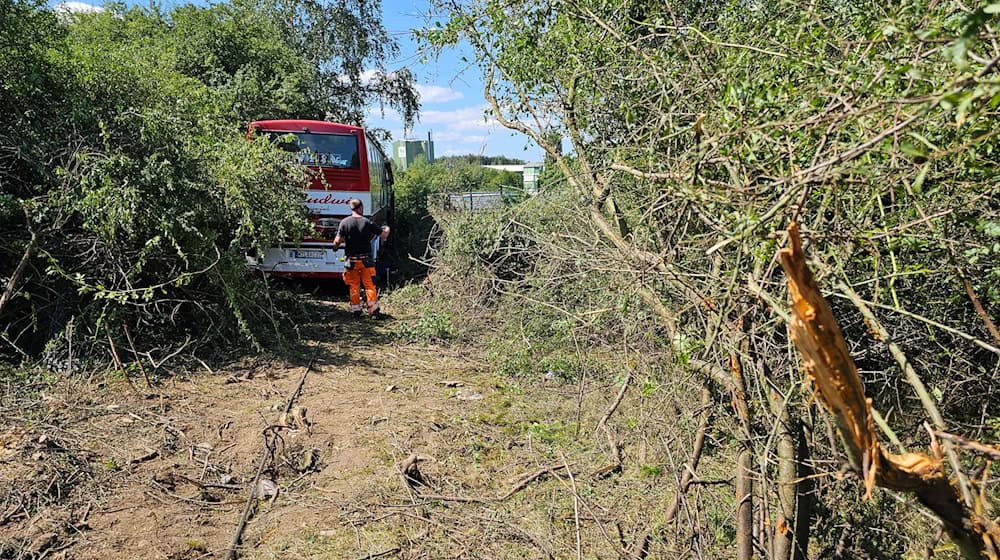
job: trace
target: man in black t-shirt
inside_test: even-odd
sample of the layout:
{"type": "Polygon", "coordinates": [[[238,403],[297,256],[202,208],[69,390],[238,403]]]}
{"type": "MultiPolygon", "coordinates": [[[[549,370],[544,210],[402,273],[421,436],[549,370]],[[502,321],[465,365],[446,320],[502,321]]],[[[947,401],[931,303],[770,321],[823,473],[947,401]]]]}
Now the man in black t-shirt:
{"type": "Polygon", "coordinates": [[[350,290],[350,306],[352,314],[359,317],[361,313],[361,283],[365,288],[368,313],[374,318],[379,318],[380,314],[376,290],[373,279],[375,275],[374,258],[371,243],[377,235],[383,240],[387,239],[390,231],[388,226],[377,226],[363,215],[363,203],[358,199],[351,199],[348,204],[353,214],[340,222],[334,242],[335,248],[344,243],[346,261],[343,277],[350,290]]]}

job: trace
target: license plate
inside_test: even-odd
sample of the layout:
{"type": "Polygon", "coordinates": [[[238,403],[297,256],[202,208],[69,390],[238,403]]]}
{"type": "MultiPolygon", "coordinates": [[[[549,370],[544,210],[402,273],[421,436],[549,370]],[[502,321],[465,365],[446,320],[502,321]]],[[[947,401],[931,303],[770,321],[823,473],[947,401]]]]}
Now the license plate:
{"type": "Polygon", "coordinates": [[[323,258],[325,251],[320,249],[302,249],[290,251],[292,258],[319,259],[323,258]]]}

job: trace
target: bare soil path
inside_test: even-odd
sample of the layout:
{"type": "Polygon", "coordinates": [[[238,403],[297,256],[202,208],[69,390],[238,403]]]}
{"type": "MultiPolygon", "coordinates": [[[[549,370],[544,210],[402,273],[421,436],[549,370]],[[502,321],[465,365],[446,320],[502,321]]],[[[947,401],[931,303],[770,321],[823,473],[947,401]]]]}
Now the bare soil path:
{"type": "MultiPolygon", "coordinates": [[[[12,543],[0,558],[15,557],[14,541],[22,557],[179,559],[222,556],[235,529],[246,497],[245,487],[264,448],[262,429],[278,422],[281,409],[304,369],[302,361],[256,360],[209,374],[203,372],[166,382],[147,395],[134,394],[121,382],[98,389],[83,383],[64,394],[43,395],[44,409],[9,416],[0,432],[0,482],[30,486],[32,481],[50,480],[42,495],[89,488],[72,500],[44,500],[35,495],[33,501],[54,503],[36,512],[16,511],[17,503],[8,504],[0,537],[12,543]],[[78,463],[75,476],[63,459],[73,456],[78,463]]],[[[306,408],[310,429],[283,430],[275,455],[263,478],[277,484],[278,496],[260,502],[244,536],[241,557],[313,557],[309,542],[324,541],[332,557],[358,557],[394,550],[397,542],[380,542],[378,537],[363,539],[351,526],[351,518],[390,487],[404,500],[408,494],[396,466],[413,452],[431,458],[444,448],[450,452],[457,428],[451,419],[480,413],[492,391],[490,379],[474,356],[443,347],[393,342],[383,325],[349,318],[339,305],[329,304],[324,320],[309,326],[315,358],[296,405],[306,408]]],[[[423,471],[434,473],[433,461],[423,471]]]]}
{"type": "MultiPolygon", "coordinates": [[[[396,333],[412,316],[381,323],[351,319],[340,300],[315,302],[314,321],[301,327],[307,347],[292,357],[256,357],[214,371],[173,372],[152,389],[131,390],[123,381],[58,377],[28,400],[0,394],[0,560],[45,558],[175,560],[224,558],[247,498],[247,487],[264,452],[264,428],[278,424],[282,409],[311,357],[314,361],[296,405],[306,408],[310,428],[283,429],[265,473],[267,499],[257,500],[238,552],[241,559],[332,558],[602,558],[626,556],[630,543],[656,523],[650,512],[662,510],[670,493],[655,492],[657,470],[635,466],[609,477],[600,473],[610,457],[596,428],[617,388],[608,386],[498,377],[488,372],[481,349],[466,344],[410,343],[396,333]],[[415,454],[422,486],[406,484],[399,466],[415,454]]],[[[665,404],[644,397],[634,404],[628,399],[618,411],[633,425],[654,434],[665,404]]],[[[652,461],[656,440],[626,442],[637,466],[652,461]]]]}

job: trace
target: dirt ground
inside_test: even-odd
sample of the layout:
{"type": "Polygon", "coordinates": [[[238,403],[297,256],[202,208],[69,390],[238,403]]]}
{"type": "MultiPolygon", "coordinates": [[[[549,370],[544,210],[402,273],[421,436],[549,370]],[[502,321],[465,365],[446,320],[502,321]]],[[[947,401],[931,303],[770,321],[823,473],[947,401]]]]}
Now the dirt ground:
{"type": "MultiPolygon", "coordinates": [[[[655,522],[648,508],[663,509],[667,497],[653,493],[648,469],[607,478],[587,475],[608,462],[602,436],[591,431],[616,390],[611,387],[553,384],[545,380],[517,383],[490,375],[477,347],[406,342],[392,333],[401,318],[380,323],[354,321],[339,302],[320,301],[314,323],[305,327],[309,346],[300,358],[254,358],[211,372],[174,373],[150,390],[137,380],[134,392],[123,381],[85,380],[57,384],[24,409],[5,408],[0,431],[0,488],[0,541],[0,558],[163,559],[224,558],[247,501],[248,487],[265,452],[262,483],[238,551],[240,558],[543,558],[619,556],[655,522]],[[280,424],[282,409],[310,363],[296,406],[305,408],[308,427],[278,428],[272,453],[265,450],[264,428],[280,424]],[[406,482],[400,468],[416,455],[416,468],[406,482]]],[[[629,412],[630,422],[656,421],[636,409],[629,412]]],[[[645,461],[645,442],[638,442],[639,462],[645,461]]]]}

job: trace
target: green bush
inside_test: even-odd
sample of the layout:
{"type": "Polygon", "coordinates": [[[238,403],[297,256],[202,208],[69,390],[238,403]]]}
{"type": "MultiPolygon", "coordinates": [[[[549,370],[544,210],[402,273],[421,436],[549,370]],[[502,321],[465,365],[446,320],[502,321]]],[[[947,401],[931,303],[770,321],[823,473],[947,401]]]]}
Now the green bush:
{"type": "Polygon", "coordinates": [[[362,83],[361,71],[382,65],[395,48],[367,0],[348,7],[296,1],[242,0],[209,6],[181,5],[169,11],[112,4],[102,13],[57,15],[35,0],[0,0],[0,153],[0,185],[0,278],[6,286],[23,254],[29,255],[13,298],[0,309],[5,339],[0,358],[36,355],[72,321],[80,351],[90,342],[133,338],[143,350],[191,339],[207,350],[220,346],[285,342],[287,330],[265,284],[248,276],[244,255],[298,236],[308,228],[300,196],[304,172],[265,140],[247,141],[246,123],[259,118],[323,118],[360,123],[369,102],[384,102],[401,110],[408,121],[417,107],[411,76],[405,72],[362,83]]]}

